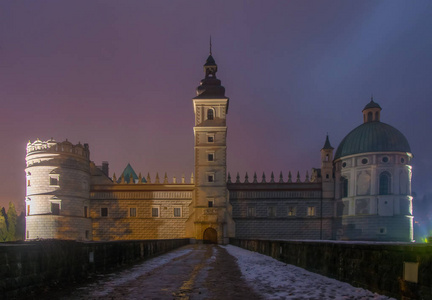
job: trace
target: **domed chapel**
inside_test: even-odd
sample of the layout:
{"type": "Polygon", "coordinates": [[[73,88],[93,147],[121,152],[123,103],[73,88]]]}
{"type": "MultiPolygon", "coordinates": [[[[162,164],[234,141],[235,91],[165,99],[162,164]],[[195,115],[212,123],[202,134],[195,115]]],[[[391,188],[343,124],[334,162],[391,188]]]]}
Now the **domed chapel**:
{"type": "Polygon", "coordinates": [[[363,123],[348,133],[334,152],[328,135],[320,152],[321,166],[312,169],[303,179],[299,174],[247,174],[241,178],[227,173],[227,123],[229,100],[217,74],[217,65],[211,51],[204,65],[204,77],[200,82],[192,102],[195,117],[194,136],[194,171],[189,178],[170,178],[165,174],[154,178],[137,173],[129,163],[120,176],[110,175],[108,162],[98,166],[90,159],[89,144],[73,144],[68,141],[58,142],[54,140],[28,142],[26,164],[26,239],[61,239],[101,241],[122,240],[188,238],[193,242],[228,243],[229,238],[357,240],[374,241],[413,241],[413,227],[411,185],[412,169],[411,164],[412,154],[407,139],[399,130],[381,121],[381,106],[372,99],[363,109],[363,123]]]}

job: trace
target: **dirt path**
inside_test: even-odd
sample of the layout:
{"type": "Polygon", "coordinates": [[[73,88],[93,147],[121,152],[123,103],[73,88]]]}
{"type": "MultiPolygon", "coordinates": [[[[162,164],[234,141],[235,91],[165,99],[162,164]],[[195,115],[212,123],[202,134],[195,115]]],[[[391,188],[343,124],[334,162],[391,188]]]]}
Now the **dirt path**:
{"type": "MultiPolygon", "coordinates": [[[[126,270],[119,273],[105,276],[101,278],[97,282],[90,285],[77,288],[66,295],[55,294],[55,298],[66,299],[192,299],[261,299],[261,297],[254,293],[241,277],[241,273],[236,263],[235,258],[228,254],[226,250],[216,245],[188,245],[177,250],[181,255],[172,259],[167,263],[145,272],[146,263],[136,266],[130,271],[126,270]]],[[[154,259],[164,258],[162,256],[154,259]]]]}

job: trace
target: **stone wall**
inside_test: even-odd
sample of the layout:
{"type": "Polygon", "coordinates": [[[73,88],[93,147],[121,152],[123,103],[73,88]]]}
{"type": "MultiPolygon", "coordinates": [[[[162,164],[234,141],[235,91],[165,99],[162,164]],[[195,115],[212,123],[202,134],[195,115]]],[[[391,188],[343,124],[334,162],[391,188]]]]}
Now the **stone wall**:
{"type": "Polygon", "coordinates": [[[231,244],[253,251],[271,256],[286,263],[294,265],[319,274],[349,283],[354,286],[361,287],[377,293],[386,295],[400,299],[432,299],[432,244],[398,243],[336,242],[328,241],[277,241],[234,239],[230,239],[231,244]]]}
{"type": "Polygon", "coordinates": [[[186,237],[185,225],[186,221],[189,217],[189,206],[192,200],[186,199],[139,199],[123,199],[121,200],[92,200],[90,207],[90,216],[92,220],[93,232],[93,240],[97,241],[120,240],[159,239],[177,239],[186,237]],[[101,216],[101,208],[108,208],[108,215],[105,217],[101,216]],[[158,217],[152,217],[152,208],[157,208],[159,213],[158,217]],[[174,216],[174,208],[180,208],[180,216],[174,216]],[[130,216],[130,208],[134,208],[136,212],[136,216],[130,216]]]}
{"type": "Polygon", "coordinates": [[[60,240],[49,240],[33,242],[0,244],[0,298],[16,298],[24,295],[29,296],[33,293],[52,285],[69,285],[75,282],[81,282],[86,280],[90,274],[97,272],[104,272],[131,263],[164,253],[189,243],[189,239],[178,239],[176,240],[154,240],[110,242],[80,242],[60,240]]]}

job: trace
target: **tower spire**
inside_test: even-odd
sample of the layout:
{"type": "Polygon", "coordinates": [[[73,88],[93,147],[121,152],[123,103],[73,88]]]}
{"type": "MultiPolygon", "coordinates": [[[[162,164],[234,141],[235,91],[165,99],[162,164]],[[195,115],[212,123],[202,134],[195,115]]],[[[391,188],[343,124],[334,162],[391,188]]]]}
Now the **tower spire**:
{"type": "Polygon", "coordinates": [[[210,50],[209,53],[210,57],[212,54],[212,45],[211,34],[210,37],[209,50],[210,50]]]}

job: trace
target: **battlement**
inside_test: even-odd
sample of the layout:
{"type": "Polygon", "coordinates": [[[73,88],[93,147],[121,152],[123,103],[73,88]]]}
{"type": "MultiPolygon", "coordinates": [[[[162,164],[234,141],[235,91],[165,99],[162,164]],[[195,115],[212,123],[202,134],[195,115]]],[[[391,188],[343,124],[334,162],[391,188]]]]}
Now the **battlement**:
{"type": "Polygon", "coordinates": [[[285,181],[282,172],[280,172],[278,180],[277,178],[276,180],[274,174],[275,173],[271,172],[270,179],[271,180],[267,181],[265,173],[263,172],[261,179],[258,179],[256,172],[254,174],[252,179],[250,180],[247,171],[244,177],[243,183],[240,179],[238,171],[236,177],[232,181],[230,173],[228,173],[228,177],[227,184],[240,184],[244,183],[249,184],[280,183],[316,183],[321,182],[321,175],[320,169],[312,169],[312,174],[310,178],[309,173],[310,172],[306,171],[306,175],[304,181],[302,181],[300,175],[298,171],[295,180],[289,170],[287,181],[285,181]]]}
{"type": "Polygon", "coordinates": [[[118,179],[114,172],[112,180],[114,184],[157,184],[155,185],[163,184],[165,185],[170,184],[174,185],[183,184],[194,184],[194,175],[192,172],[189,183],[186,182],[185,175],[182,175],[181,179],[177,179],[177,177],[173,177],[171,183],[168,178],[167,174],[166,172],[163,178],[164,179],[160,179],[158,171],[155,178],[152,183],[152,180],[149,172],[145,178],[140,173],[137,177],[135,173],[131,173],[128,175],[123,173],[118,179]]]}
{"type": "Polygon", "coordinates": [[[79,143],[75,145],[70,142],[66,139],[65,141],[61,142],[57,142],[52,138],[47,141],[42,141],[38,139],[32,143],[29,141],[27,145],[27,156],[32,154],[44,152],[48,152],[52,153],[56,152],[61,153],[70,153],[76,155],[81,156],[89,160],[89,148],[88,144],[83,144],[79,143]]]}

